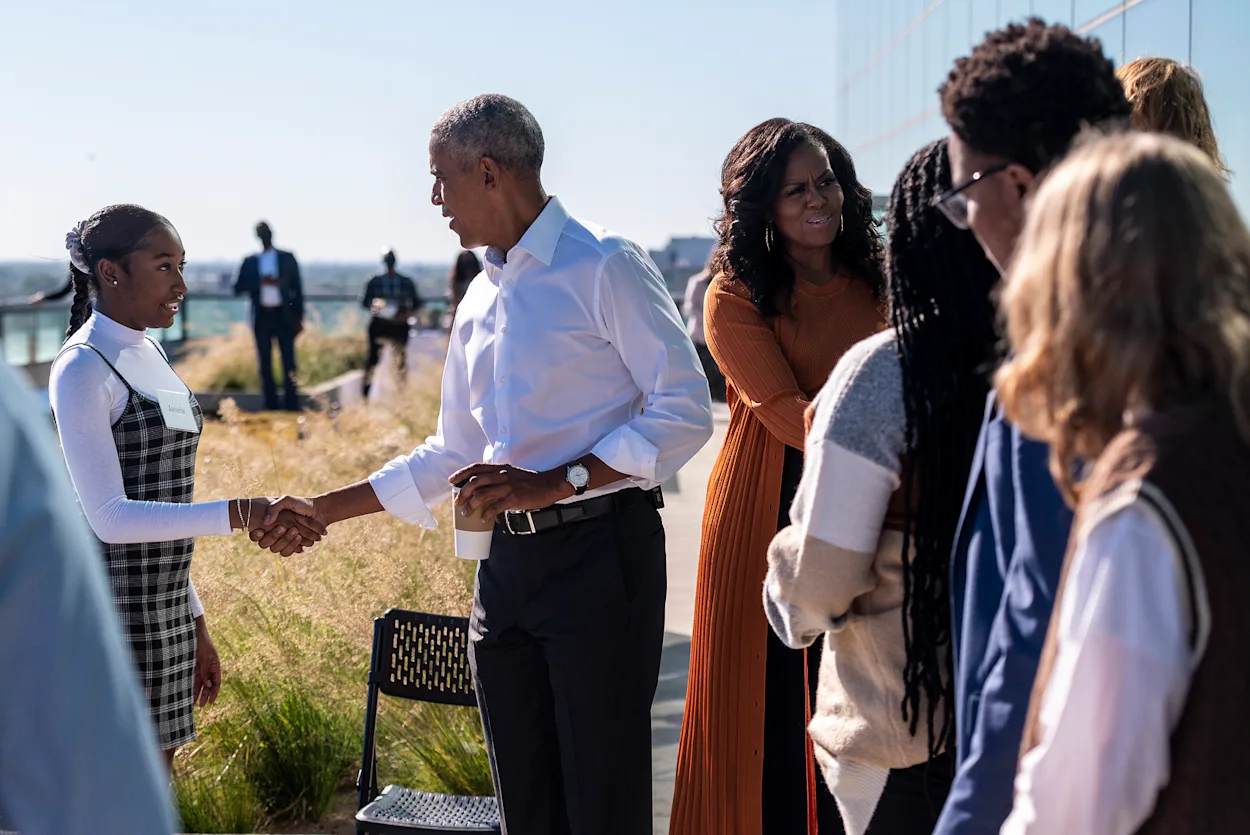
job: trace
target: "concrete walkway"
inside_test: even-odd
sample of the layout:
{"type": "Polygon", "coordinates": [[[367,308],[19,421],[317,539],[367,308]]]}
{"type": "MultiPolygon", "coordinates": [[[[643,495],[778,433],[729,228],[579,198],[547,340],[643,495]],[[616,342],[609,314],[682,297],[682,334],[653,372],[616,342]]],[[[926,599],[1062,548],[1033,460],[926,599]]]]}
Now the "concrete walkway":
{"type": "Polygon", "coordinates": [[[668,589],[666,608],[666,631],[659,682],[652,712],[654,834],[667,835],[673,793],[677,751],[684,705],[694,611],[694,601],[703,508],[709,474],[723,443],[728,421],[728,407],[714,403],[716,422],[715,433],[709,442],[664,488],[666,505],[663,511],[667,541],[668,589]]]}

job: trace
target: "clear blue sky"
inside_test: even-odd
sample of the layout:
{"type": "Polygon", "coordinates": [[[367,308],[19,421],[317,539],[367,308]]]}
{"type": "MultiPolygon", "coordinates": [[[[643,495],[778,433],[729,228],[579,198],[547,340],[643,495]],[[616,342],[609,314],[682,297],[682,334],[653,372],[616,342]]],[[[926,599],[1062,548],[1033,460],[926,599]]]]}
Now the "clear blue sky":
{"type": "Polygon", "coordinates": [[[72,224],[109,202],[139,202],[168,216],[178,226],[191,259],[237,258],[255,247],[251,229],[260,217],[271,221],[277,244],[309,260],[373,260],[383,247],[395,246],[404,260],[450,260],[457,242],[429,202],[428,129],[443,108],[481,92],[501,92],[518,98],[535,113],[547,137],[545,181],[572,212],[655,248],[673,234],[707,234],[718,207],[719,164],[736,138],[764,118],[784,116],[830,127],[834,110],[833,2],[710,0],[430,2],[423,0],[112,0],[0,1],[3,127],[0,136],[0,259],[64,258],[63,237],[72,224]]]}

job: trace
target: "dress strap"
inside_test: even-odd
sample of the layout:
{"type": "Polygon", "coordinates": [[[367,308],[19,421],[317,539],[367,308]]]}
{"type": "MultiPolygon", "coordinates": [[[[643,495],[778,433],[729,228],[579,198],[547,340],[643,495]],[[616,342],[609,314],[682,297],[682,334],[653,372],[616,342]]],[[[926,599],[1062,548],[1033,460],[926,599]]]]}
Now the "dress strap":
{"type": "Polygon", "coordinates": [[[108,360],[97,348],[86,342],[80,342],[65,348],[59,353],[57,358],[76,347],[83,347],[89,349],[98,355],[106,365],[122,382],[126,387],[130,395],[134,396],[138,394],[136,390],[132,387],[126,379],[108,360]]]}
{"type": "Polygon", "coordinates": [[[163,349],[161,348],[160,344],[149,335],[145,333],[145,339],[155,347],[158,352],[166,362],[172,369],[172,365],[163,349]]]}

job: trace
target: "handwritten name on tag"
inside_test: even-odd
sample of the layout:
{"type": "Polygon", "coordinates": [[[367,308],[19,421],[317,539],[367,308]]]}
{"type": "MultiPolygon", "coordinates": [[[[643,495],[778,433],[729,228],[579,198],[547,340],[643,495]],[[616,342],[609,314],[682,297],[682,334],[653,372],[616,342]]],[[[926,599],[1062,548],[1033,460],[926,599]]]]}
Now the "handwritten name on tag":
{"type": "Polygon", "coordinates": [[[188,392],[179,392],[158,390],[157,394],[159,403],[166,426],[170,428],[196,433],[200,431],[197,425],[190,401],[190,396],[188,392]]]}

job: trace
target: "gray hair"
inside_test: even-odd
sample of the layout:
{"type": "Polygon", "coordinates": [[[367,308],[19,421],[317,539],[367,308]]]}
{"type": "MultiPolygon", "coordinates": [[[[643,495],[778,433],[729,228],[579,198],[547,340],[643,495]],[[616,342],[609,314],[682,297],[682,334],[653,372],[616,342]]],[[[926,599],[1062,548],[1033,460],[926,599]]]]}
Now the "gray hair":
{"type": "Polygon", "coordinates": [[[455,105],[439,116],[431,132],[430,146],[444,148],[463,162],[470,164],[488,156],[515,174],[538,177],[543,161],[545,147],[541,129],[533,115],[520,102],[500,94],[483,94],[455,105]]]}

